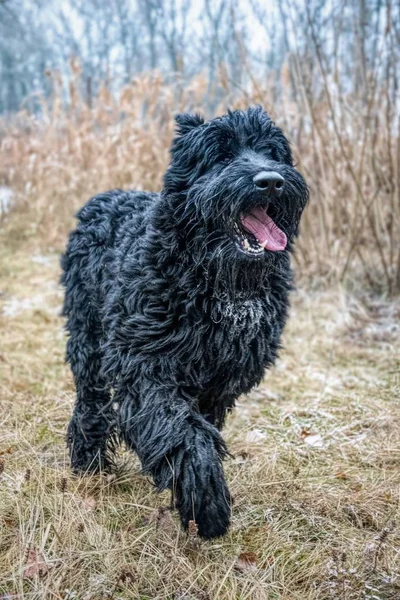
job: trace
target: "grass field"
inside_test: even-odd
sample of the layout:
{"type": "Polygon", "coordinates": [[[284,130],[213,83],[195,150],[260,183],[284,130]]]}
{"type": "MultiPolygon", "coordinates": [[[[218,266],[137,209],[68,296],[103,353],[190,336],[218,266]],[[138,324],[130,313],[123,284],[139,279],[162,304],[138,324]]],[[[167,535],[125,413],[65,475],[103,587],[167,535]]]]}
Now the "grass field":
{"type": "Polygon", "coordinates": [[[66,427],[75,397],[70,372],[63,362],[65,339],[59,315],[62,293],[58,285],[58,255],[29,252],[1,239],[0,248],[0,598],[97,600],[102,598],[194,600],[253,599],[305,600],[318,599],[394,600],[400,598],[400,535],[399,524],[400,476],[400,303],[350,296],[340,288],[300,289],[295,293],[281,358],[260,387],[241,401],[229,419],[224,434],[233,456],[224,465],[233,497],[232,527],[226,537],[207,543],[181,532],[176,515],[169,512],[169,494],[156,495],[149,480],[140,475],[137,459],[121,451],[120,467],[114,476],[79,479],[70,475],[64,442],[66,427]]]}
{"type": "Polygon", "coordinates": [[[265,76],[240,43],[240,60],[245,61],[246,78],[239,87],[223,62],[209,80],[205,70],[190,79],[154,71],[139,73],[118,90],[111,74],[102,82],[88,77],[78,58],[72,59],[68,68],[46,72],[48,95],[27,90],[36,110],[27,101],[17,113],[0,116],[0,600],[325,600],[400,600],[400,122],[398,114],[399,40],[395,2],[375,2],[374,18],[348,18],[349,8],[359,6],[362,14],[371,3],[299,3],[298,19],[292,9],[297,3],[281,1],[280,10],[291,18],[281,67],[265,76]],[[93,194],[117,187],[160,191],[174,132],[174,114],[187,111],[211,117],[260,103],[289,137],[296,163],[310,187],[310,203],[304,213],[294,261],[298,282],[280,358],[261,386],[239,402],[223,431],[232,455],[224,464],[233,499],[231,528],[225,537],[208,543],[181,531],[177,516],[169,510],[170,494],[157,495],[134,456],[121,450],[117,471],[112,475],[79,479],[71,476],[64,438],[75,398],[71,375],[64,362],[65,338],[60,311],[59,258],[76,211],[93,194]],[[378,39],[359,42],[373,28],[378,39]]]}

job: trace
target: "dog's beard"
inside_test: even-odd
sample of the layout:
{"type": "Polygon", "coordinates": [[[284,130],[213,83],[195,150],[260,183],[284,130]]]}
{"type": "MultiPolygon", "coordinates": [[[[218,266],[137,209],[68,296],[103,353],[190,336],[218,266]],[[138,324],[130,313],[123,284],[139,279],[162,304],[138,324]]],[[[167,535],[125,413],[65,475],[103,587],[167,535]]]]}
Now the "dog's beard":
{"type": "MultiPolygon", "coordinates": [[[[196,234],[186,245],[185,251],[189,268],[202,273],[204,284],[208,289],[212,289],[213,295],[219,297],[228,297],[233,300],[238,297],[257,295],[265,286],[269,275],[274,271],[279,260],[278,254],[270,253],[261,260],[255,260],[249,257],[248,253],[244,253],[238,249],[238,242],[232,237],[231,233],[227,234],[224,229],[213,231],[203,235],[196,234]]],[[[280,259],[283,259],[282,252],[280,259]]]]}
{"type": "Polygon", "coordinates": [[[237,173],[224,170],[211,176],[207,174],[197,179],[188,190],[171,198],[171,203],[174,207],[173,220],[177,226],[187,268],[200,269],[205,273],[206,280],[217,290],[232,294],[242,291],[256,292],[265,286],[269,275],[280,265],[287,270],[289,263],[286,250],[290,250],[293,239],[296,235],[301,214],[307,199],[307,189],[300,175],[290,167],[281,166],[280,168],[285,177],[285,193],[279,198],[271,198],[261,193],[254,192],[254,187],[248,185],[248,177],[241,176],[237,173]]]}

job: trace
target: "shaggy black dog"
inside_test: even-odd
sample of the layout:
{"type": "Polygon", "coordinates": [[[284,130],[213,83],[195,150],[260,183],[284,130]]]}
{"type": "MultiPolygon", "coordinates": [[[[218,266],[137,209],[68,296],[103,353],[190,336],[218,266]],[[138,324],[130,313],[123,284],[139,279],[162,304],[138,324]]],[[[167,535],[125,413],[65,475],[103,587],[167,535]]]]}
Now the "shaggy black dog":
{"type": "Polygon", "coordinates": [[[228,451],[219,431],[236,399],[260,383],[265,369],[275,361],[288,309],[288,296],[292,282],[289,256],[308,194],[305,182],[293,165],[291,151],[285,136],[260,107],[234,111],[205,123],[198,115],[178,115],[178,134],[171,148],[171,160],[161,194],[116,190],[93,197],[78,213],[79,225],[72,233],[62,263],[66,292],[63,313],[68,319],[69,340],[66,354],[76,380],[77,401],[67,434],[73,469],[82,472],[108,469],[116,438],[122,438],[139,456],[144,472],[151,475],[158,489],[170,488],[184,526],[195,519],[201,536],[209,538],[226,533],[230,518],[230,495],[223,475],[222,460],[228,451]]]}

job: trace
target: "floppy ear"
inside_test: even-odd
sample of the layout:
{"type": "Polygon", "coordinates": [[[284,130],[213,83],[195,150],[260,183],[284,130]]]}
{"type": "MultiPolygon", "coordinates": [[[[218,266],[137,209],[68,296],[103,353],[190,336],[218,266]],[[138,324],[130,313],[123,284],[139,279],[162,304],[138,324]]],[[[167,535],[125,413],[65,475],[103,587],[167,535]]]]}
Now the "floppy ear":
{"type": "Polygon", "coordinates": [[[203,117],[197,114],[181,113],[183,114],[177,114],[175,118],[177,125],[177,132],[182,135],[184,135],[193,129],[201,125],[205,122],[203,117]]]}

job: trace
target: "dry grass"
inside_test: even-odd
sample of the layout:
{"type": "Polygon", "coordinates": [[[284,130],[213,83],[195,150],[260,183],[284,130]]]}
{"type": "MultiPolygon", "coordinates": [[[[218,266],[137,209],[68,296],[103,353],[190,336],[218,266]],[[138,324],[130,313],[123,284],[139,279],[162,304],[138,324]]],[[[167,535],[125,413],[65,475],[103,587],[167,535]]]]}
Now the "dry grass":
{"type": "MultiPolygon", "coordinates": [[[[311,189],[311,203],[304,216],[296,258],[298,274],[345,282],[357,288],[360,281],[392,295],[400,290],[400,126],[391,82],[373,76],[367,90],[357,95],[343,92],[336,80],[328,80],[321,61],[321,89],[314,91],[309,84],[310,75],[298,56],[290,71],[285,64],[280,75],[281,97],[274,103],[269,80],[261,83],[253,79],[248,90],[238,90],[229,82],[223,69],[215,86],[225,91],[223,103],[215,108],[216,115],[224,113],[227,107],[246,107],[257,102],[266,107],[291,139],[299,167],[305,175],[311,189]],[[296,98],[292,98],[288,79],[296,83],[296,98]]],[[[116,96],[105,85],[88,106],[80,92],[82,84],[78,65],[72,63],[71,77],[66,95],[56,74],[52,75],[54,94],[49,100],[42,99],[41,118],[23,111],[7,121],[0,122],[0,185],[9,186],[15,195],[14,209],[18,217],[5,224],[9,231],[9,239],[12,244],[62,248],[75,211],[93,194],[116,187],[159,190],[168,160],[168,151],[173,133],[173,114],[187,110],[202,112],[214,90],[201,75],[186,86],[178,78],[171,83],[157,73],[140,75],[116,96]]]]}
{"type": "Polygon", "coordinates": [[[120,467],[114,478],[72,478],[63,440],[75,395],[70,374],[63,361],[65,341],[59,316],[58,254],[73,223],[73,214],[90,195],[115,187],[159,190],[173,131],[172,114],[184,110],[201,110],[210,86],[199,76],[186,88],[180,83],[166,83],[160,75],[142,75],[115,97],[104,87],[88,108],[79,93],[79,69],[73,65],[66,105],[57,76],[53,76],[54,96],[43,104],[42,118],[23,112],[0,124],[0,185],[8,186],[14,195],[13,209],[2,218],[0,233],[0,598],[100,600],[104,598],[194,600],[252,599],[291,600],[396,600],[400,599],[399,532],[400,460],[399,302],[352,293],[360,281],[393,294],[400,289],[399,125],[388,93],[378,83],[368,86],[368,97],[345,96],[332,80],[316,98],[311,94],[306,73],[295,57],[293,71],[281,71],[282,96],[276,113],[267,85],[253,82],[250,90],[234,90],[222,71],[219,83],[226,91],[225,103],[214,112],[258,102],[268,107],[292,139],[300,166],[311,186],[312,200],[304,221],[296,259],[298,276],[311,285],[296,294],[281,360],[262,386],[240,402],[224,433],[233,456],[225,465],[234,500],[232,528],[225,538],[207,544],[180,531],[176,517],[167,510],[169,495],[156,496],[150,482],[139,475],[136,459],[121,452],[120,467]],[[286,93],[289,75],[297,84],[298,97],[293,101],[286,93]],[[322,289],[322,277],[336,285],[322,289]]]}
{"type": "Polygon", "coordinates": [[[0,334],[1,338],[0,371],[1,416],[0,427],[0,590],[3,598],[96,600],[105,598],[193,600],[254,599],[304,600],[327,599],[395,600],[400,597],[399,547],[400,419],[399,393],[400,307],[395,303],[377,303],[348,296],[342,291],[296,293],[281,360],[260,388],[241,400],[224,433],[234,457],[226,461],[226,470],[234,501],[232,527],[226,538],[206,543],[181,533],[176,516],[168,512],[168,494],[156,496],[149,481],[139,474],[136,459],[121,453],[121,466],[115,478],[72,478],[65,451],[64,436],[74,397],[70,374],[63,362],[64,340],[59,312],[61,293],[57,285],[59,260],[56,254],[30,254],[0,244],[0,334]]]}

